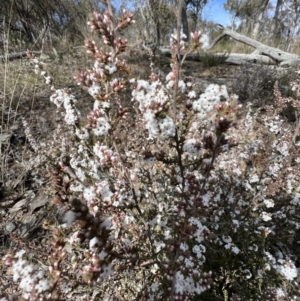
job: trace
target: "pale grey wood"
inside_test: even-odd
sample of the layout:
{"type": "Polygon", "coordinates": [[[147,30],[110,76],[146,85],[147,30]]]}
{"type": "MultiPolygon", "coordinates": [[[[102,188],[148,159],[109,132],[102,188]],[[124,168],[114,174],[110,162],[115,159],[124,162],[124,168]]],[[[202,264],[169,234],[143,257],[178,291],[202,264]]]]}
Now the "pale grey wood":
{"type": "MultiPolygon", "coordinates": [[[[258,62],[263,62],[262,58],[261,56],[266,56],[274,60],[274,63],[283,66],[295,66],[299,65],[300,59],[299,55],[289,53],[277,48],[271,47],[264,44],[232,30],[219,25],[219,27],[223,28],[223,32],[216,38],[206,50],[210,50],[222,39],[226,36],[230,36],[233,39],[237,41],[245,44],[256,49],[251,55],[261,55],[259,56],[257,56],[258,62]]],[[[250,55],[244,55],[246,60],[250,55]]],[[[241,57],[242,62],[245,60],[241,57]]],[[[228,55],[232,56],[233,54],[228,55]]]]}
{"type": "MultiPolygon", "coordinates": [[[[206,51],[210,50],[222,39],[226,36],[229,36],[233,39],[237,41],[245,44],[256,49],[250,54],[234,53],[230,53],[224,62],[228,64],[234,64],[239,65],[247,63],[256,63],[268,65],[277,65],[281,67],[287,67],[298,66],[300,62],[300,58],[298,55],[286,52],[280,49],[268,46],[264,44],[246,36],[224,27],[221,25],[217,25],[222,28],[223,28],[223,32],[212,42],[210,46],[205,49],[206,51]]],[[[187,60],[192,60],[201,61],[201,58],[205,60],[206,53],[197,54],[192,54],[187,55],[187,60]]],[[[160,48],[160,53],[166,55],[170,55],[170,48],[166,47],[160,48]]],[[[224,53],[213,53],[208,55],[220,56],[224,56],[224,53]]]]}
{"type": "MultiPolygon", "coordinates": [[[[208,54],[209,55],[217,57],[224,57],[224,63],[227,64],[239,65],[247,63],[259,63],[267,65],[272,65],[276,62],[267,56],[253,53],[249,54],[234,53],[226,55],[227,54],[221,53],[191,53],[186,56],[186,60],[199,61],[205,61],[205,60],[208,54]]],[[[170,55],[170,49],[166,48],[160,48],[160,53],[166,55],[170,55]]]]}

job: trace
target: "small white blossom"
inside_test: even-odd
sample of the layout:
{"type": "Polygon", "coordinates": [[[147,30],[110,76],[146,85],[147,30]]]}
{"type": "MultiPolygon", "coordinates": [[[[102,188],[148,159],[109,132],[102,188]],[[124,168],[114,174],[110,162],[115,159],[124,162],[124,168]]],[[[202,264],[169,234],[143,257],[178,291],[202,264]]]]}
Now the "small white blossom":
{"type": "Polygon", "coordinates": [[[270,199],[264,199],[264,204],[265,204],[267,208],[271,208],[274,207],[274,201],[270,199]]]}
{"type": "Polygon", "coordinates": [[[225,243],[231,243],[232,241],[231,237],[229,236],[227,236],[223,235],[222,238],[225,243]]]}
{"type": "Polygon", "coordinates": [[[67,211],[65,215],[64,214],[63,222],[66,222],[68,227],[69,226],[70,226],[76,218],[76,213],[70,210],[71,211],[67,211]]]}
{"type": "Polygon", "coordinates": [[[266,222],[272,220],[272,214],[271,213],[263,212],[262,212],[261,216],[264,222],[265,221],[266,222]]]}
{"type": "Polygon", "coordinates": [[[188,93],[188,97],[191,98],[196,98],[196,92],[195,91],[191,91],[188,93]]]}
{"type": "Polygon", "coordinates": [[[282,275],[288,280],[292,280],[297,277],[298,273],[298,271],[296,267],[292,261],[288,260],[279,259],[278,262],[279,264],[275,266],[277,271],[282,275]]]}
{"type": "Polygon", "coordinates": [[[96,237],[92,238],[89,242],[89,249],[91,250],[96,249],[99,243],[99,239],[96,237]]]}

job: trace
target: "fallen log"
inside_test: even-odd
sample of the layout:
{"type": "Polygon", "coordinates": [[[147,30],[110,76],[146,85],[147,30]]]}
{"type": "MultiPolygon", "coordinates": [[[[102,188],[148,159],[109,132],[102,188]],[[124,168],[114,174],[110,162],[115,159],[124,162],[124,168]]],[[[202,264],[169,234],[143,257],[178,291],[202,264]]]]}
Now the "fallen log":
{"type": "MultiPolygon", "coordinates": [[[[258,54],[253,53],[251,54],[233,53],[229,54],[223,53],[191,53],[186,56],[186,60],[195,61],[205,61],[207,56],[210,55],[221,59],[223,58],[225,59],[221,62],[223,63],[233,65],[239,65],[248,63],[252,63],[254,64],[259,63],[267,65],[274,65],[274,60],[266,56],[258,54]]],[[[164,48],[163,48],[159,51],[164,55],[170,56],[170,49],[164,48]]],[[[183,57],[183,53],[181,56],[183,57]]]]}
{"type": "MultiPolygon", "coordinates": [[[[271,65],[278,65],[281,67],[287,67],[298,66],[300,62],[300,58],[298,55],[289,53],[277,48],[271,47],[264,44],[227,28],[225,28],[221,25],[217,25],[223,29],[223,31],[205,50],[206,51],[210,50],[221,40],[225,37],[228,36],[237,41],[245,44],[256,49],[251,54],[233,53],[228,54],[226,59],[224,59],[224,63],[239,65],[247,63],[257,63],[271,65]]],[[[192,53],[187,55],[187,60],[193,60],[200,61],[208,54],[204,53],[200,54],[196,54],[192,53]]],[[[160,52],[163,54],[168,55],[170,54],[170,50],[166,48],[160,48],[160,52]]],[[[227,54],[221,53],[213,53],[214,56],[223,56],[227,54]]]]}
{"type": "MultiPolygon", "coordinates": [[[[232,30],[224,27],[221,25],[217,25],[223,29],[223,32],[212,42],[210,46],[205,49],[210,50],[222,39],[227,36],[228,36],[237,41],[245,44],[254,48],[255,48],[255,51],[249,55],[244,54],[245,59],[246,57],[259,55],[268,57],[273,60],[275,64],[277,64],[282,67],[286,67],[295,66],[299,65],[300,61],[300,57],[298,55],[289,53],[277,48],[271,47],[264,44],[232,30]]],[[[262,57],[257,56],[259,63],[262,57]]],[[[243,57],[241,55],[241,60],[243,57]]]]}

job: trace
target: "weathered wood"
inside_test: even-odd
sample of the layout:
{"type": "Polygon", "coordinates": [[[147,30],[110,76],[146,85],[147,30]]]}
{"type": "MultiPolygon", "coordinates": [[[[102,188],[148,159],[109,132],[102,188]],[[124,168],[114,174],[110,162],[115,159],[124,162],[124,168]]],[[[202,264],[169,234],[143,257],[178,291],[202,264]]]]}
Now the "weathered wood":
{"type": "MultiPolygon", "coordinates": [[[[234,53],[226,55],[227,54],[221,53],[209,53],[211,54],[203,53],[191,53],[186,56],[186,60],[197,61],[205,61],[208,54],[209,55],[217,57],[224,58],[224,63],[226,64],[239,65],[249,63],[255,63],[253,64],[259,63],[267,65],[274,65],[275,61],[268,57],[264,55],[256,54],[255,53],[249,54],[234,53]]],[[[167,55],[170,56],[170,49],[165,48],[163,48],[159,50],[163,55],[167,55]]]]}
{"type": "MultiPolygon", "coordinates": [[[[266,56],[258,54],[252,54],[232,53],[227,56],[227,58],[225,54],[225,58],[224,63],[228,64],[239,65],[248,63],[252,63],[256,64],[259,63],[267,65],[271,65],[274,64],[274,60],[266,56]]],[[[214,53],[213,56],[220,57],[224,57],[224,53],[214,53]]],[[[191,54],[189,59],[190,59],[195,55],[191,54]]],[[[201,60],[202,54],[201,56],[200,54],[200,62],[201,60]]],[[[205,53],[203,57],[205,60],[205,53]]]]}
{"type": "MultiPolygon", "coordinates": [[[[263,62],[262,57],[260,56],[265,56],[273,59],[275,64],[282,66],[295,66],[299,65],[300,61],[300,57],[298,55],[289,53],[277,48],[271,47],[257,41],[246,36],[224,27],[220,25],[219,26],[223,28],[223,32],[216,38],[206,50],[210,50],[222,39],[226,36],[230,36],[233,39],[237,41],[245,44],[256,49],[251,55],[255,56],[258,55],[258,62],[263,62]]],[[[246,59],[249,55],[245,55],[246,59]]],[[[242,61],[244,59],[241,57],[242,61]]],[[[231,56],[232,54],[228,55],[231,56]]]]}
{"type": "MultiPolygon", "coordinates": [[[[225,37],[228,36],[237,41],[245,44],[256,49],[250,54],[234,53],[230,53],[224,61],[224,63],[231,64],[239,65],[247,63],[257,63],[269,65],[278,65],[281,67],[285,67],[298,66],[300,62],[300,58],[298,55],[289,53],[277,48],[271,47],[264,44],[227,28],[225,28],[220,24],[219,27],[223,28],[223,32],[212,42],[210,46],[205,49],[207,51],[211,49],[221,40],[225,37]]],[[[204,59],[207,54],[203,53],[201,54],[191,54],[187,55],[187,60],[192,60],[201,61],[201,59],[204,59]]],[[[170,55],[170,49],[165,47],[164,48],[160,48],[160,52],[165,55],[170,55]]],[[[220,53],[214,53],[211,55],[218,56],[223,56],[226,54],[220,53]]]]}

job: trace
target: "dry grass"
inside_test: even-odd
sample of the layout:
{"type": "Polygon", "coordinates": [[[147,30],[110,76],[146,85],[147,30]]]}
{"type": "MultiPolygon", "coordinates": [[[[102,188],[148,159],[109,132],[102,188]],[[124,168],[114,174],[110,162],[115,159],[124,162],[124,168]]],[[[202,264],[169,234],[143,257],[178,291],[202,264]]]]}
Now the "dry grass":
{"type": "MultiPolygon", "coordinates": [[[[13,174],[18,174],[17,163],[22,170],[22,166],[29,159],[30,147],[26,141],[23,127],[21,117],[25,119],[31,128],[38,143],[50,139],[52,131],[57,126],[57,114],[49,102],[49,97],[53,92],[47,87],[45,87],[44,81],[34,73],[33,66],[29,64],[29,60],[25,58],[17,60],[0,63],[0,110],[1,114],[0,135],[0,150],[1,154],[0,158],[0,190],[5,197],[17,192],[17,195],[24,192],[25,188],[21,181],[16,183],[13,174]]],[[[80,69],[84,70],[90,62],[88,60],[85,52],[80,48],[75,50],[72,54],[65,55],[62,60],[51,60],[45,63],[45,69],[49,70],[54,79],[56,88],[71,87],[77,88],[74,81],[74,76],[80,69]]]]}

